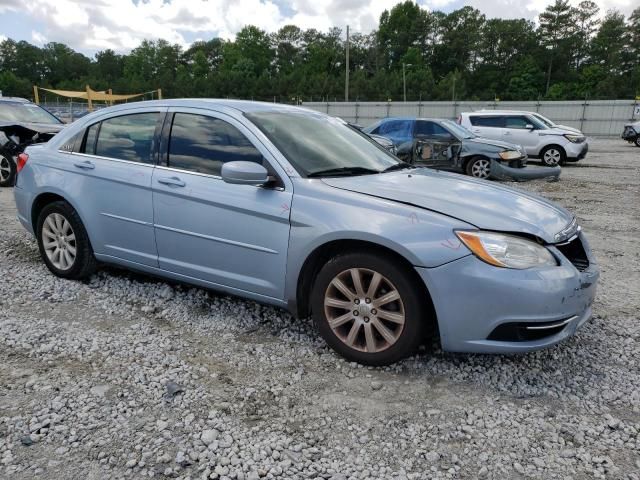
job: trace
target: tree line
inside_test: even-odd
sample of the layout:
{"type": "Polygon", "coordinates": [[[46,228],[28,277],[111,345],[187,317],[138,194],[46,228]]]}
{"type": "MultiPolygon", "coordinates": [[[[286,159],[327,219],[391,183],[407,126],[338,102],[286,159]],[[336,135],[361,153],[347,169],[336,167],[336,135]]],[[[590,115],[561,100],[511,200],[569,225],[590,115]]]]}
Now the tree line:
{"type": "MultiPolygon", "coordinates": [[[[467,6],[448,13],[424,10],[409,0],[381,13],[377,29],[368,34],[356,33],[350,36],[349,99],[362,101],[402,100],[404,64],[407,100],[546,100],[630,98],[640,95],[640,6],[628,18],[614,9],[602,16],[595,2],[584,0],[574,7],[566,0],[556,0],[534,22],[523,19],[486,18],[479,10],[467,6]]],[[[115,93],[135,93],[161,88],[166,97],[228,97],[285,102],[343,100],[345,91],[345,38],[341,29],[333,28],[326,32],[289,25],[272,34],[250,25],[244,27],[232,42],[219,38],[196,42],[186,49],[163,40],[145,40],[128,54],[120,54],[109,49],[97,52],[92,59],[60,43],[52,42],[40,47],[21,41],[6,39],[0,43],[0,89],[6,95],[32,97],[32,85],[83,91],[87,83],[95,90],[112,88],[115,93]]]]}

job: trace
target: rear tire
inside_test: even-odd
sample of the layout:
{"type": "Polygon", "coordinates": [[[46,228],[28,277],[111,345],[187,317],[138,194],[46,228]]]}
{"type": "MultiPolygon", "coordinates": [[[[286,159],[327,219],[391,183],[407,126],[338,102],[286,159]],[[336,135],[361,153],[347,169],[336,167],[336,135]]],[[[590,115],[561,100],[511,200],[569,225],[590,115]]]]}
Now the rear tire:
{"type": "Polygon", "coordinates": [[[311,301],[314,321],[319,332],[328,345],[348,360],[367,365],[381,366],[390,364],[414,353],[423,341],[428,319],[423,306],[427,300],[422,298],[413,278],[396,262],[385,256],[363,253],[345,253],[332,258],[321,269],[314,283],[311,301]]]}
{"type": "Polygon", "coordinates": [[[0,187],[4,187],[13,186],[15,182],[17,167],[12,157],[8,154],[4,152],[0,152],[0,187]]]}
{"type": "Polygon", "coordinates": [[[636,136],[635,141],[634,139],[634,144],[636,147],[640,147],[640,135],[636,136]]]}
{"type": "Polygon", "coordinates": [[[543,165],[551,167],[560,166],[564,165],[566,162],[566,153],[562,147],[555,145],[551,145],[544,148],[541,152],[540,157],[543,165]]]}
{"type": "Polygon", "coordinates": [[[39,248],[42,259],[51,272],[59,277],[68,279],[79,280],[89,277],[95,270],[97,263],[87,233],[77,212],[65,201],[56,201],[44,207],[40,213],[37,221],[36,234],[39,248]]]}

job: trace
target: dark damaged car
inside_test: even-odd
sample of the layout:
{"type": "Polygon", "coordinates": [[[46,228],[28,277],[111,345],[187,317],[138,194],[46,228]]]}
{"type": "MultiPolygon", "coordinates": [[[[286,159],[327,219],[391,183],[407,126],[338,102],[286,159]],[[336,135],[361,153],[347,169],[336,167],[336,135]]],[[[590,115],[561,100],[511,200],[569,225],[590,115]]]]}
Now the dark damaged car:
{"type": "Polygon", "coordinates": [[[561,171],[560,167],[546,168],[527,166],[527,154],[519,145],[478,137],[465,128],[450,120],[421,118],[386,118],[362,130],[367,134],[383,136],[391,140],[396,147],[398,157],[412,164],[447,170],[462,172],[477,178],[522,181],[543,178],[559,178],[561,171]]]}
{"type": "Polygon", "coordinates": [[[12,97],[0,97],[0,187],[12,186],[15,181],[18,155],[24,151],[26,147],[33,144],[46,142],[62,129],[65,125],[56,117],[43,108],[25,99],[12,97]]]}

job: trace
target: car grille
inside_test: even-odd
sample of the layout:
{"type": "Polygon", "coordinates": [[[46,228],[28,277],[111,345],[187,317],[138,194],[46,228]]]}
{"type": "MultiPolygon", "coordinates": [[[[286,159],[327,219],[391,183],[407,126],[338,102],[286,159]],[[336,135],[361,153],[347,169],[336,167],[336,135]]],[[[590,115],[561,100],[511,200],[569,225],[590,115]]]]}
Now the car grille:
{"type": "Polygon", "coordinates": [[[553,245],[576,267],[577,271],[585,271],[589,266],[589,261],[580,236],[576,236],[567,242],[553,245]]]}

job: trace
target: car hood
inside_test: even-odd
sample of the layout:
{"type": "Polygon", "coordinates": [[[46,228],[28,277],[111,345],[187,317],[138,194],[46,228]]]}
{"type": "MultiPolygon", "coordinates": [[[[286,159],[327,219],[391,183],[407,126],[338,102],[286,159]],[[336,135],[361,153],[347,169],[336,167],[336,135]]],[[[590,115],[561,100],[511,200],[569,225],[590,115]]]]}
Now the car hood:
{"type": "Polygon", "coordinates": [[[561,136],[566,134],[579,135],[584,135],[580,130],[570,127],[558,125],[554,125],[554,126],[545,130],[541,130],[539,131],[541,135],[559,135],[561,136]]]}
{"type": "Polygon", "coordinates": [[[0,129],[7,131],[12,129],[21,131],[24,130],[31,130],[37,133],[58,133],[67,125],[65,124],[39,123],[18,122],[6,121],[0,121],[0,129]]]}
{"type": "Polygon", "coordinates": [[[562,125],[554,125],[554,128],[562,130],[573,133],[576,133],[582,135],[582,132],[578,129],[573,127],[562,125]]]}
{"type": "Polygon", "coordinates": [[[504,232],[523,233],[536,236],[548,243],[554,243],[564,238],[556,238],[557,234],[568,227],[573,220],[573,215],[564,209],[536,195],[485,181],[418,167],[412,170],[362,176],[322,178],[324,183],[333,187],[400,202],[440,213],[460,220],[482,229],[504,232]]]}
{"type": "Polygon", "coordinates": [[[515,144],[481,137],[464,138],[462,142],[469,144],[480,144],[488,146],[494,146],[500,150],[514,150],[519,151],[519,146],[515,144]]]}

